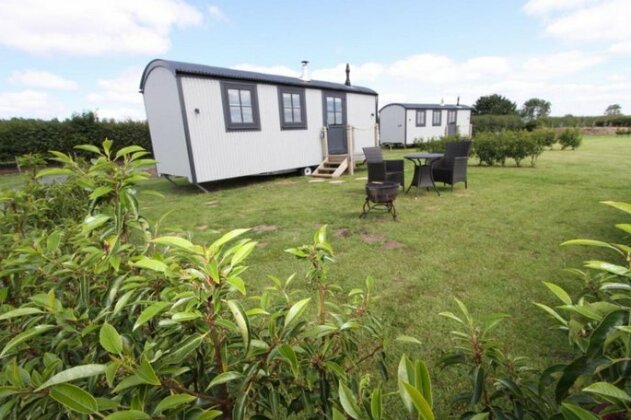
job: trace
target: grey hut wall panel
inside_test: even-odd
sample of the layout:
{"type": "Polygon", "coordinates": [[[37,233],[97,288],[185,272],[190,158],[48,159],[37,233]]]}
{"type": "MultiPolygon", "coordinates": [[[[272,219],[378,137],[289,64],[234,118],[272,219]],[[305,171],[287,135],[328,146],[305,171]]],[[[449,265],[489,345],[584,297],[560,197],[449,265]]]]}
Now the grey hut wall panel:
{"type": "Polygon", "coordinates": [[[432,138],[437,138],[445,135],[447,115],[447,111],[443,109],[438,109],[441,113],[441,123],[438,127],[433,125],[433,110],[431,109],[426,110],[426,125],[421,127],[416,126],[416,109],[407,109],[406,112],[407,138],[407,144],[409,145],[413,144],[416,139],[422,139],[426,141],[432,138]]]}
{"type": "Polygon", "coordinates": [[[382,143],[398,143],[405,144],[405,109],[399,105],[392,105],[382,108],[380,115],[380,138],[382,143]]]}
{"type": "Polygon", "coordinates": [[[145,108],[152,141],[154,156],[157,161],[157,170],[159,174],[163,174],[186,177],[192,182],[192,175],[190,166],[180,103],[176,79],[168,69],[158,67],[153,69],[145,87],[144,96],[145,108]]]}
{"type": "Polygon", "coordinates": [[[354,128],[354,149],[353,153],[356,155],[363,155],[363,147],[370,147],[375,145],[374,130],[376,118],[375,115],[377,105],[375,96],[348,93],[347,96],[347,123],[354,128]]]}
{"type": "Polygon", "coordinates": [[[321,94],[319,90],[306,89],[307,130],[281,130],[277,87],[272,85],[257,84],[261,130],[226,132],[221,99],[220,82],[214,79],[182,76],[181,80],[197,177],[199,182],[216,180],[316,165],[321,161],[322,151],[320,136],[322,113],[321,94]],[[199,109],[199,113],[195,113],[195,108],[199,109]]]}

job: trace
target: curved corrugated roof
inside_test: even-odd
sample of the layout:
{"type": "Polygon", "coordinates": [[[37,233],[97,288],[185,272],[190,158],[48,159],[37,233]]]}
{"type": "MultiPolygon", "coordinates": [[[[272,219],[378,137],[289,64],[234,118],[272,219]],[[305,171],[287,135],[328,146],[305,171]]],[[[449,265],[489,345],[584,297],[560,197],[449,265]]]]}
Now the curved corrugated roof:
{"type": "Polygon", "coordinates": [[[460,109],[465,110],[474,110],[471,106],[464,105],[446,104],[431,104],[409,103],[391,103],[381,108],[382,109],[389,106],[396,105],[401,106],[407,109],[445,109],[452,110],[456,109],[456,110],[460,109]]]}
{"type": "Polygon", "coordinates": [[[215,77],[223,79],[243,80],[248,81],[293,86],[308,87],[349,92],[376,95],[378,93],[368,88],[323,81],[313,80],[306,82],[299,78],[232,69],[196,64],[173,61],[167,60],[157,59],[149,62],[142,74],[140,85],[140,91],[143,92],[147,76],[154,68],[161,67],[167,68],[175,74],[198,75],[215,77]]]}

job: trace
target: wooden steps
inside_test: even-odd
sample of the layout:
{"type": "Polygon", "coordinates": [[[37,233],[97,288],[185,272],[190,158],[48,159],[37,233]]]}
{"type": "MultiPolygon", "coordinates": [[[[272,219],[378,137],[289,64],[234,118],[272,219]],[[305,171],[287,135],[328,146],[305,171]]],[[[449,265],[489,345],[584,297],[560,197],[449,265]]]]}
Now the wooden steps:
{"type": "Polygon", "coordinates": [[[337,178],[341,176],[349,167],[349,160],[350,160],[348,155],[330,155],[325,158],[312,174],[311,176],[315,177],[328,178],[337,178]]]}

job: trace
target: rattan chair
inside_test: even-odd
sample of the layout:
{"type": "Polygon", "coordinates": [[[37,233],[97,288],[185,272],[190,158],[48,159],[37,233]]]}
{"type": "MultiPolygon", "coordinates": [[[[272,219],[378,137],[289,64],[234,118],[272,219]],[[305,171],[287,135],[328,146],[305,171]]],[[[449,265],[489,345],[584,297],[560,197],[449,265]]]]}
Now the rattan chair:
{"type": "Polygon", "coordinates": [[[434,163],[432,173],[435,182],[442,182],[451,185],[452,190],[455,183],[464,182],[466,188],[468,187],[467,178],[467,163],[472,141],[458,141],[456,142],[448,142],[446,145],[446,151],[444,157],[434,163]]]}
{"type": "Polygon", "coordinates": [[[404,160],[384,160],[381,148],[379,147],[365,147],[363,149],[367,164],[368,170],[368,182],[395,182],[404,187],[404,160]]]}

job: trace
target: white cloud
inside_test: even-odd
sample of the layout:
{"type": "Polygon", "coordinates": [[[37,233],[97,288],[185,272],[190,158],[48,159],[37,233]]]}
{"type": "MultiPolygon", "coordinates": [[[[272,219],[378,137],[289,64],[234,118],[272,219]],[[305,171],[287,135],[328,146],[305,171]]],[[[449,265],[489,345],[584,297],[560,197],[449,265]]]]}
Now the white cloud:
{"type": "Polygon", "coordinates": [[[527,14],[536,15],[544,15],[548,13],[575,9],[587,5],[591,3],[595,3],[602,0],[530,0],[524,5],[523,9],[527,14]]]}
{"type": "Polygon", "coordinates": [[[0,118],[26,117],[27,118],[43,118],[45,119],[58,117],[66,112],[64,105],[56,98],[45,92],[30,90],[25,90],[18,92],[0,92],[0,118]]]}
{"type": "Polygon", "coordinates": [[[173,28],[200,24],[204,15],[196,8],[181,0],[110,0],[106,1],[64,0],[51,1],[47,0],[1,0],[0,5],[0,45],[38,54],[65,54],[94,56],[115,53],[140,54],[159,54],[168,51],[170,47],[170,34],[173,28]]]}
{"type": "Polygon", "coordinates": [[[471,81],[478,80],[486,77],[493,76],[497,77],[505,74],[511,69],[506,59],[499,57],[486,56],[473,58],[459,63],[446,56],[430,54],[417,54],[395,62],[388,68],[388,73],[393,76],[407,79],[439,83],[446,83],[452,81],[460,81],[464,80],[471,81]]]}
{"type": "Polygon", "coordinates": [[[228,22],[229,20],[225,14],[218,6],[214,5],[208,5],[207,10],[208,14],[213,21],[220,22],[228,22]]]}
{"type": "Polygon", "coordinates": [[[30,87],[58,90],[73,91],[78,89],[78,84],[74,81],[66,79],[62,77],[46,71],[32,70],[23,70],[21,71],[14,71],[7,80],[9,84],[22,85],[30,87]]]}
{"type": "Polygon", "coordinates": [[[631,25],[629,25],[629,18],[631,15],[631,1],[627,0],[607,0],[586,8],[582,8],[571,13],[554,19],[546,26],[546,33],[550,35],[561,39],[575,41],[587,41],[610,40],[618,41],[623,40],[631,40],[631,25]]]}
{"type": "Polygon", "coordinates": [[[139,82],[143,69],[139,67],[132,67],[123,71],[113,79],[102,79],[97,81],[98,90],[88,94],[85,99],[91,104],[91,108],[96,108],[99,118],[129,119],[140,120],[146,118],[143,103],[142,94],[139,93],[139,82]]]}
{"type": "Polygon", "coordinates": [[[588,54],[578,51],[568,51],[552,54],[528,58],[524,63],[522,69],[527,74],[523,77],[534,79],[548,79],[567,75],[579,72],[585,69],[592,67],[605,61],[605,57],[598,55],[588,54]]]}

